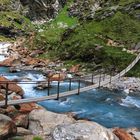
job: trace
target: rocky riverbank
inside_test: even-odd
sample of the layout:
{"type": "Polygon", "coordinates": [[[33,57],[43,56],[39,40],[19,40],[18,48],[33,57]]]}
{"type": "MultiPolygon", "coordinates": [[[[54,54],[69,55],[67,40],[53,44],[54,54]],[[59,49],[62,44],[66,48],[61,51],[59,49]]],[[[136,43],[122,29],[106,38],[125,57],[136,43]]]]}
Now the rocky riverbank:
{"type": "Polygon", "coordinates": [[[137,93],[140,92],[140,78],[130,77],[122,77],[118,80],[112,81],[112,83],[105,86],[106,87],[111,90],[114,90],[123,91],[127,94],[137,93]]]}

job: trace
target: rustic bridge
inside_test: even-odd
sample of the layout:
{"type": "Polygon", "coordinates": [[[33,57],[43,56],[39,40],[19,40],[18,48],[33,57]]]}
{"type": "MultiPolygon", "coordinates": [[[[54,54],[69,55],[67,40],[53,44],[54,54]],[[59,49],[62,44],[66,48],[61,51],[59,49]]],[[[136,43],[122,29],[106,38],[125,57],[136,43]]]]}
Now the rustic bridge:
{"type": "MultiPolygon", "coordinates": [[[[90,86],[82,87],[81,89],[80,84],[80,80],[78,80],[78,89],[73,90],[72,91],[70,87],[69,89],[70,90],[62,93],[58,92],[60,91],[59,87],[60,83],[60,81],[58,81],[58,85],[57,94],[49,95],[49,87],[48,90],[48,96],[38,97],[30,98],[26,99],[12,100],[8,100],[8,91],[7,89],[5,101],[1,101],[0,104],[0,106],[14,105],[19,104],[35,102],[38,102],[47,100],[58,99],[60,98],[69,96],[74,95],[78,95],[82,92],[83,92],[93,89],[97,88],[101,86],[104,86],[110,83],[110,82],[115,80],[123,76],[131,69],[132,69],[139,60],[140,58],[140,54],[138,54],[134,61],[127,67],[119,73],[114,76],[113,76],[109,78],[107,78],[103,80],[101,80],[101,76],[99,76],[99,82],[91,85],[90,86]]],[[[7,88],[9,83],[10,82],[6,83],[6,81],[2,81],[1,83],[3,83],[7,84],[7,88]]],[[[71,87],[71,81],[70,79],[70,84],[69,84],[71,87]]]]}

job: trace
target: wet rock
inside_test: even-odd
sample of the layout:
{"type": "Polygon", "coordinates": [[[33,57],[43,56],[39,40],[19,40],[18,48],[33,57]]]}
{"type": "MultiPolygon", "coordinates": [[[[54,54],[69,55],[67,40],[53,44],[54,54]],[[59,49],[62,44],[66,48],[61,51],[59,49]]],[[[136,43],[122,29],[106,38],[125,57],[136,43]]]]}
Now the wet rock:
{"type": "Polygon", "coordinates": [[[98,124],[94,122],[84,121],[78,121],[78,122],[71,124],[62,124],[57,126],[54,130],[52,136],[54,140],[60,140],[64,139],[73,140],[94,140],[92,139],[97,140],[119,140],[111,131],[98,124]]]}
{"type": "Polygon", "coordinates": [[[13,122],[14,122],[16,126],[21,127],[27,128],[29,123],[29,118],[27,114],[18,114],[13,118],[13,122]]]}
{"type": "Polygon", "coordinates": [[[51,88],[51,86],[52,85],[48,84],[47,80],[46,82],[38,82],[36,86],[33,88],[40,90],[46,89],[47,88],[51,88]]]}
{"type": "Polygon", "coordinates": [[[41,134],[49,135],[56,126],[60,124],[69,124],[74,122],[74,119],[70,117],[66,116],[68,115],[54,113],[46,110],[44,109],[40,109],[42,110],[33,110],[29,115],[29,130],[31,130],[34,134],[38,135],[41,134]]]}
{"type": "Polygon", "coordinates": [[[19,71],[19,70],[16,69],[16,67],[10,67],[9,70],[10,73],[15,73],[19,71]]]}
{"type": "Polygon", "coordinates": [[[134,138],[123,129],[118,128],[113,131],[113,132],[119,139],[120,140],[134,140],[134,138]]]}
{"type": "Polygon", "coordinates": [[[17,130],[16,126],[12,120],[12,119],[5,115],[1,114],[0,115],[0,139],[3,140],[4,140],[8,137],[12,135],[15,135],[17,131],[17,130]]]}

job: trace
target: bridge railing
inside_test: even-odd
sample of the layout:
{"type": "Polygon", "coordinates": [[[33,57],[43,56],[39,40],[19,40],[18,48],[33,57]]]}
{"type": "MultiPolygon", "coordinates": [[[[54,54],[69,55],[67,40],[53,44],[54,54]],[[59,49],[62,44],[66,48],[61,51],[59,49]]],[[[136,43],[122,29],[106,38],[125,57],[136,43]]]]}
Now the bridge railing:
{"type": "MultiPolygon", "coordinates": [[[[78,90],[77,91],[77,95],[81,94],[80,93],[80,89],[83,88],[83,84],[82,84],[83,82],[86,86],[96,84],[94,83],[98,83],[98,84],[100,88],[101,82],[105,80],[104,74],[102,73],[101,72],[98,76],[93,74],[92,73],[90,79],[88,76],[88,81],[85,81],[85,77],[81,77],[67,78],[63,81],[69,82],[68,83],[68,85],[66,91],[78,90]],[[72,83],[75,82],[77,83],[75,88],[73,90],[72,83]]],[[[5,97],[4,106],[7,107],[8,105],[8,99],[10,87],[12,85],[17,85],[21,87],[22,89],[21,85],[28,84],[36,85],[33,87],[37,87],[40,84],[42,84],[42,87],[44,83],[46,87],[47,96],[48,96],[52,95],[51,90],[51,88],[50,88],[53,82],[49,77],[47,80],[39,81],[0,81],[0,92],[3,88],[5,91],[5,97]]],[[[55,82],[57,82],[56,91],[56,96],[57,94],[56,99],[58,100],[60,96],[61,87],[61,83],[64,82],[59,80],[57,81],[55,82]]],[[[60,77],[60,73],[59,75],[59,79],[61,79],[60,77]]],[[[39,90],[44,90],[42,89],[36,89],[39,90]]]]}

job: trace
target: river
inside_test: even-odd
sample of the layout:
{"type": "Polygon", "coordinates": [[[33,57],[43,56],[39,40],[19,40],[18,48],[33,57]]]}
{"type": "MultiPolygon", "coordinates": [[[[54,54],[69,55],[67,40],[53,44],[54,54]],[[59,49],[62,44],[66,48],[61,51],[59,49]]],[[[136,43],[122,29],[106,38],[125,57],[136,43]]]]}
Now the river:
{"type": "MultiPolygon", "coordinates": [[[[119,91],[111,91],[103,89],[96,89],[86,92],[82,93],[78,96],[79,95],[76,95],[58,100],[52,100],[40,102],[38,103],[47,109],[54,112],[63,113],[71,112],[74,113],[77,119],[86,119],[97,122],[102,125],[109,128],[116,127],[121,127],[125,128],[132,127],[136,127],[140,128],[140,94],[128,95],[126,93],[119,91]]],[[[16,73],[9,73],[9,68],[7,67],[0,67],[0,74],[4,76],[9,79],[30,79],[34,81],[37,81],[44,80],[45,77],[40,72],[36,71],[20,71],[16,73]]],[[[35,90],[34,87],[36,85],[30,84],[23,84],[19,83],[19,84],[23,89],[25,93],[24,98],[36,97],[45,96],[47,95],[47,90],[35,90]]],[[[61,92],[66,91],[68,90],[69,84],[67,81],[60,83],[60,90],[61,92]]],[[[51,94],[55,94],[57,90],[57,82],[53,82],[52,87],[50,91],[51,94]]],[[[72,82],[72,89],[76,89],[78,87],[78,83],[76,82],[72,82]]],[[[0,56],[0,61],[1,61],[6,58],[5,57],[1,55],[0,56]]],[[[86,86],[86,84],[82,82],[81,86],[86,86]]]]}

